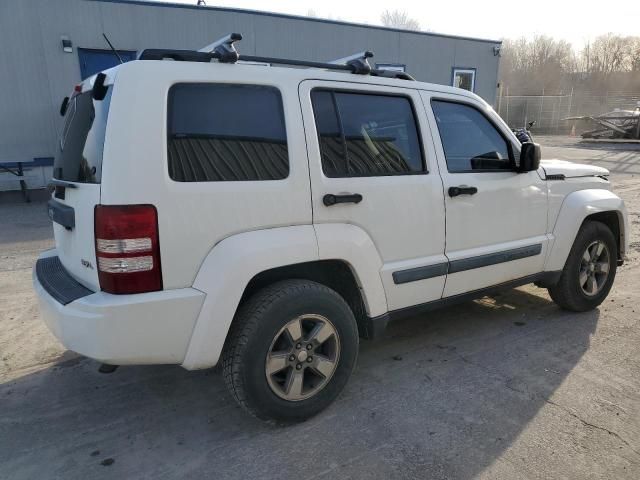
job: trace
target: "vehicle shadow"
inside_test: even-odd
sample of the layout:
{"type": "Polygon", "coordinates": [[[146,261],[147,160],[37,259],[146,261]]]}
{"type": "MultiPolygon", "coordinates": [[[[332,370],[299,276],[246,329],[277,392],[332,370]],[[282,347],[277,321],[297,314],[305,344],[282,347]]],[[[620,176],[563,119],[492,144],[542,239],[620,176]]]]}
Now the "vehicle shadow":
{"type": "Polygon", "coordinates": [[[313,478],[317,477],[398,478],[472,478],[497,461],[550,398],[583,356],[598,322],[598,310],[579,315],[562,312],[539,289],[528,287],[391,324],[384,339],[361,343],[359,363],[343,395],[329,409],[306,423],[285,427],[270,426],[246,415],[225,391],[222,376],[215,370],[188,372],[176,366],[124,367],[109,375],[97,374],[98,363],[69,353],[53,366],[0,385],[0,472],[12,479],[52,478],[313,478]]]}

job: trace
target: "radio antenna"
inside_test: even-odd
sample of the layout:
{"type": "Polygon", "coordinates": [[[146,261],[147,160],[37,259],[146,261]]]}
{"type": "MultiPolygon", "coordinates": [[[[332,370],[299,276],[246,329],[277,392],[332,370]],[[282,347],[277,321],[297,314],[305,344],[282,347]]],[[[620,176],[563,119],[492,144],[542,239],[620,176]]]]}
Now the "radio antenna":
{"type": "Polygon", "coordinates": [[[104,38],[114,54],[118,59],[121,64],[125,63],[124,62],[118,53],[116,49],[115,49],[110,41],[104,32],[102,34],[104,38]]]}

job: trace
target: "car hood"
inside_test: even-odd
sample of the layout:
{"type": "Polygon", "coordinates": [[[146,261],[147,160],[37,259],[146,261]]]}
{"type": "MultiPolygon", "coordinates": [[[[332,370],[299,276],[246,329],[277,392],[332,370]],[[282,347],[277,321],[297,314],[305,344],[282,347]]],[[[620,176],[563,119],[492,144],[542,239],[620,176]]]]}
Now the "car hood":
{"type": "Polygon", "coordinates": [[[540,165],[543,169],[546,176],[558,176],[562,175],[566,178],[577,177],[602,176],[609,176],[609,171],[604,168],[592,165],[580,164],[562,160],[552,159],[554,160],[541,160],[540,165]]]}

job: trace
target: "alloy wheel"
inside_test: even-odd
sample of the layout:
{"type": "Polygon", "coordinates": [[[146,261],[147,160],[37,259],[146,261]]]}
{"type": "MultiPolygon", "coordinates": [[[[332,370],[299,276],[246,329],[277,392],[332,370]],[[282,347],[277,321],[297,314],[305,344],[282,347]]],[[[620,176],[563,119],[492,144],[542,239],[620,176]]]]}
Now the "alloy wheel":
{"type": "Polygon", "coordinates": [[[580,264],[579,278],[579,282],[582,292],[588,296],[594,296],[601,292],[609,277],[610,265],[610,256],[609,249],[603,241],[598,240],[589,244],[582,256],[580,264]]]}
{"type": "Polygon", "coordinates": [[[333,375],[337,367],[340,353],[340,343],[337,331],[333,324],[324,316],[313,314],[306,314],[298,317],[290,321],[278,331],[271,344],[265,362],[265,372],[268,383],[272,391],[280,398],[290,401],[300,401],[311,397],[325,387],[333,375]]]}

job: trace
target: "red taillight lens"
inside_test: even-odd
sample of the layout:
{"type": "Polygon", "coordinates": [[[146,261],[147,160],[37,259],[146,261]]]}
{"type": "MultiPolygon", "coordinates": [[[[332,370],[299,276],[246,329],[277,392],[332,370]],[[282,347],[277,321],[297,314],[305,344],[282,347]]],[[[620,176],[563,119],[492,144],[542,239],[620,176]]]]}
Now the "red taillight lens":
{"type": "Polygon", "coordinates": [[[95,209],[95,249],[100,286],[103,291],[116,294],[126,294],[148,292],[162,290],[162,278],[158,234],[157,211],[153,205],[127,205],[117,206],[97,205],[95,209]]]}

